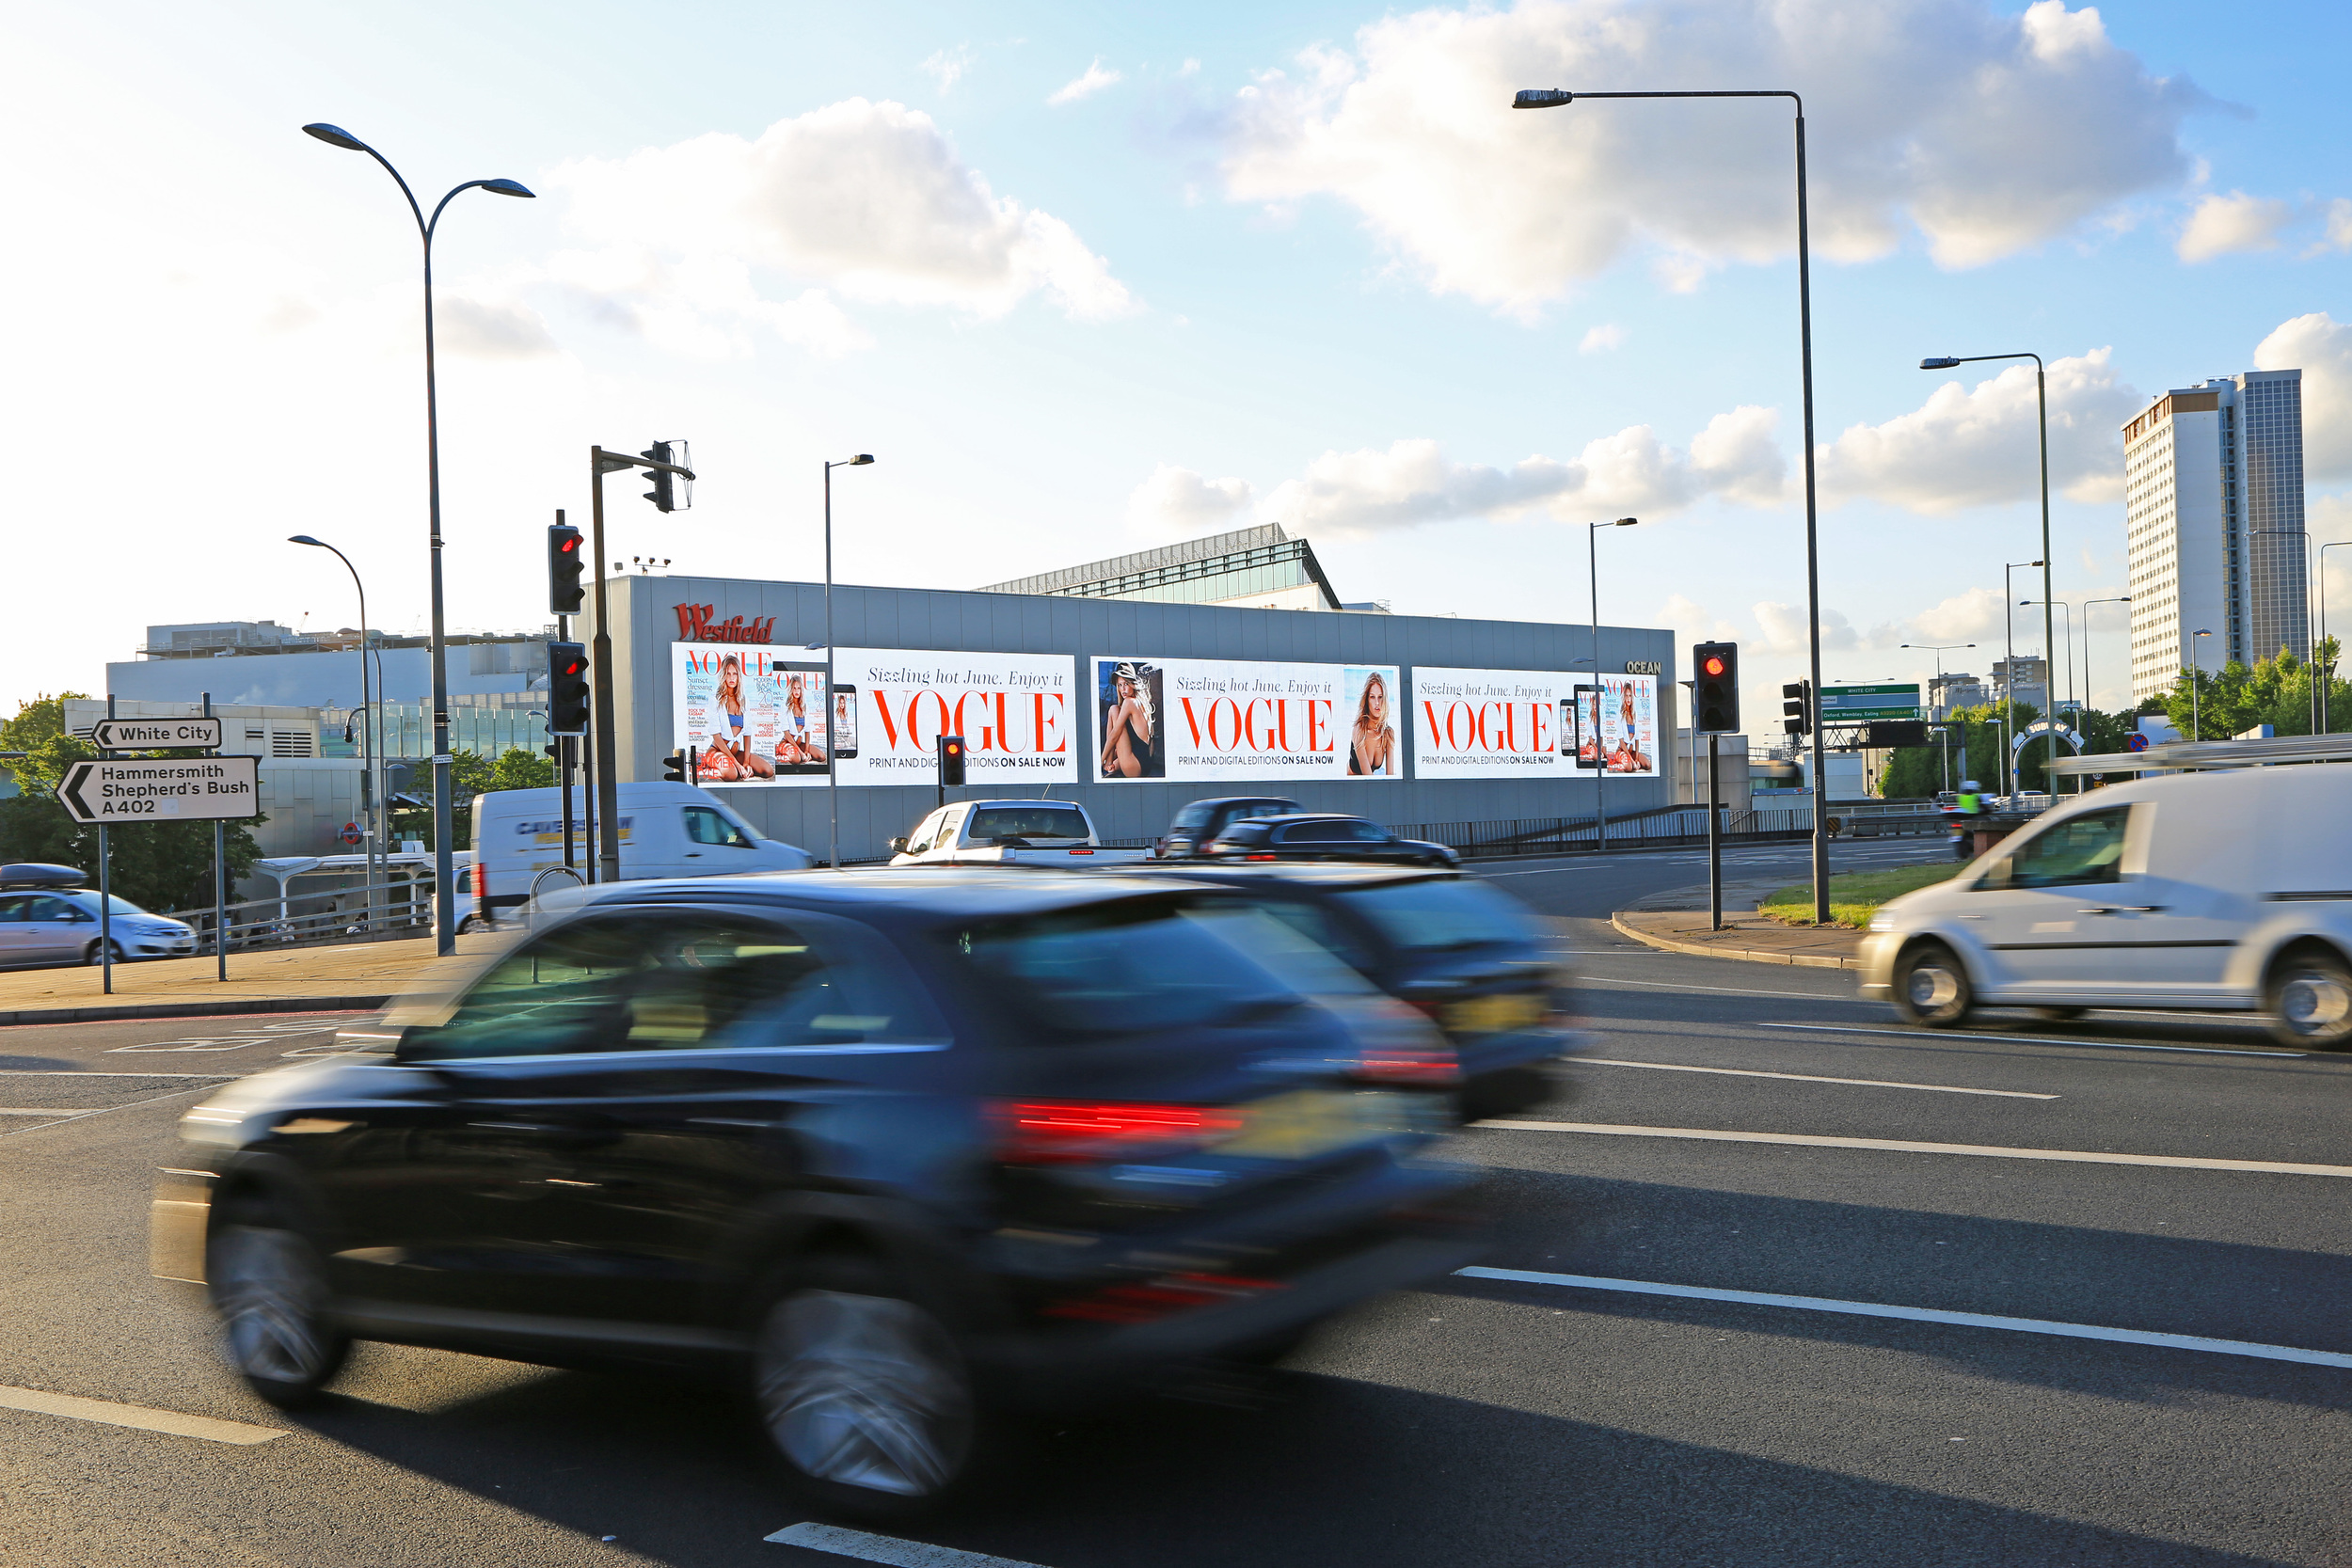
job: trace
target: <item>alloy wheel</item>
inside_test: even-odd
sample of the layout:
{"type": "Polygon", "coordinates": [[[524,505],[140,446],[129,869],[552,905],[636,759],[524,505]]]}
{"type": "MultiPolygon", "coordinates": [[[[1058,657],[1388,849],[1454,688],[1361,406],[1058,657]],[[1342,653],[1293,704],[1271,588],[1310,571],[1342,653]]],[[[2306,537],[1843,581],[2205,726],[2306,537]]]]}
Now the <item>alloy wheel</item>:
{"type": "Polygon", "coordinates": [[[893,1297],[809,1290],[790,1295],[772,1309],[760,1334],[755,1388],[761,1416],[778,1450],[794,1470],[815,1481],[905,1499],[927,1498],[949,1486],[969,1464],[974,1426],[973,1402],[961,1362],[944,1329],[920,1307],[893,1297]]]}

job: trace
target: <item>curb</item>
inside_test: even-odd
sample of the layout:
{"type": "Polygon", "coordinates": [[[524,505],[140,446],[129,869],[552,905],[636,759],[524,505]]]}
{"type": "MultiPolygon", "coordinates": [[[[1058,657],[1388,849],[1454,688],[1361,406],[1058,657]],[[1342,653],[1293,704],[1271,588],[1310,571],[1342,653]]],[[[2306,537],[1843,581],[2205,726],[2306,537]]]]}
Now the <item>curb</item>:
{"type": "Polygon", "coordinates": [[[1612,926],[1620,933],[1652,948],[1696,956],[1725,958],[1798,967],[1857,969],[1862,966],[1858,956],[1851,958],[1726,947],[1715,944],[1685,942],[1645,932],[1626,924],[1621,913],[1612,915],[1612,926]]]}
{"type": "Polygon", "coordinates": [[[0,1027],[37,1024],[59,1024],[182,1017],[232,1016],[245,1014],[374,1010],[397,999],[394,995],[373,994],[296,998],[248,998],[231,1001],[131,1004],[0,1011],[0,1027]]]}

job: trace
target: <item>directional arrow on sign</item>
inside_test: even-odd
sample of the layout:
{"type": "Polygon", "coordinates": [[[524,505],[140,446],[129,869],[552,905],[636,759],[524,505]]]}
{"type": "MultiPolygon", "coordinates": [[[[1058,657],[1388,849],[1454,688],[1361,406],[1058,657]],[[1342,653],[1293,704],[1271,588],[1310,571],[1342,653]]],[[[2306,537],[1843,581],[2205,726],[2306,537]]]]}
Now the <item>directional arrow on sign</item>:
{"type": "Polygon", "coordinates": [[[216,748],[224,743],[224,722],[217,717],[188,717],[165,719],[106,719],[93,725],[91,743],[100,748],[128,750],[216,748]]]}
{"type": "Polygon", "coordinates": [[[250,819],[259,814],[258,757],[243,755],[221,757],[83,761],[73,765],[60,784],[57,798],[77,823],[111,825],[177,820],[250,819]]]}
{"type": "Polygon", "coordinates": [[[84,825],[99,821],[100,815],[95,805],[84,796],[83,790],[93,779],[99,764],[86,761],[73,765],[60,786],[59,797],[75,821],[84,825]]]}

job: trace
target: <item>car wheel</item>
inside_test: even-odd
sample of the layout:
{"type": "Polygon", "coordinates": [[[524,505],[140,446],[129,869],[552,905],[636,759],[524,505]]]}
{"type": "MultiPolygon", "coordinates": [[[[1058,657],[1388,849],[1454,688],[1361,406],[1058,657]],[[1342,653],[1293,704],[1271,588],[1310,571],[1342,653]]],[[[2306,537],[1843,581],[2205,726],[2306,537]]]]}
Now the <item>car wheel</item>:
{"type": "Polygon", "coordinates": [[[1939,942],[1926,942],[1908,951],[1898,962],[1893,993],[1896,1009],[1906,1022],[1931,1027],[1953,1027],[1964,1022],[1973,1008],[1973,990],[1963,963],[1950,948],[1939,942]]]}
{"type": "Polygon", "coordinates": [[[969,1369],[947,1328],[879,1264],[861,1258],[835,1256],[815,1259],[776,1293],[756,1328],[752,1389],[763,1429],[794,1488],[821,1509],[866,1520],[910,1518],[936,1507],[972,1476],[977,1453],[980,1416],[969,1369]]]}
{"type": "Polygon", "coordinates": [[[2055,1022],[2070,1022],[2080,1018],[2088,1011],[2087,1007],[2072,1006],[2050,1006],[2032,1008],[2033,1013],[2042,1020],[2055,1022]]]}
{"type": "MultiPolygon", "coordinates": [[[[86,966],[98,966],[102,963],[101,954],[103,942],[94,941],[85,950],[83,961],[86,966]]],[[[112,963],[119,965],[130,961],[120,942],[113,942],[112,947],[112,963]]]]}
{"type": "Polygon", "coordinates": [[[233,1217],[214,1236],[207,1249],[206,1275],[213,1306],[221,1319],[229,1358],[250,1388],[272,1404],[291,1408],[313,1399],[341,1370],[351,1344],[326,1315],[329,1297],[324,1261],[314,1245],[273,1211],[258,1206],[233,1217]]]}
{"type": "Polygon", "coordinates": [[[2290,954],[2274,967],[2265,990],[2273,1037],[2287,1045],[2330,1050],[2352,1046],[2352,968],[2334,953],[2311,946],[2290,954]]]}

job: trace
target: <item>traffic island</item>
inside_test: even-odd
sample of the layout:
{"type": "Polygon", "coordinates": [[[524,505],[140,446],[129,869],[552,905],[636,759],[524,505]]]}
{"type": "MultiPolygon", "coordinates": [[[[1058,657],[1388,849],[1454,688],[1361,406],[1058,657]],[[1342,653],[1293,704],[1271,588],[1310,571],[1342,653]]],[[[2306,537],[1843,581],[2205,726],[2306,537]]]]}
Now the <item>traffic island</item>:
{"type": "Polygon", "coordinates": [[[260,948],[230,954],[227,982],[218,979],[215,956],[121,963],[114,967],[114,994],[106,995],[97,967],[62,967],[0,973],[0,1026],[171,1017],[373,1009],[405,996],[432,993],[468,978],[514,940],[507,933],[459,935],[454,957],[439,958],[432,937],[275,950],[260,948]]]}
{"type": "Polygon", "coordinates": [[[1790,927],[1763,915],[1754,906],[1776,887],[1776,883],[1726,885],[1723,930],[1710,929],[1706,886],[1677,890],[1641,900],[1611,917],[1614,929],[1633,940],[1661,950],[1697,956],[1806,967],[1858,968],[1861,931],[1840,927],[1790,927]]]}

